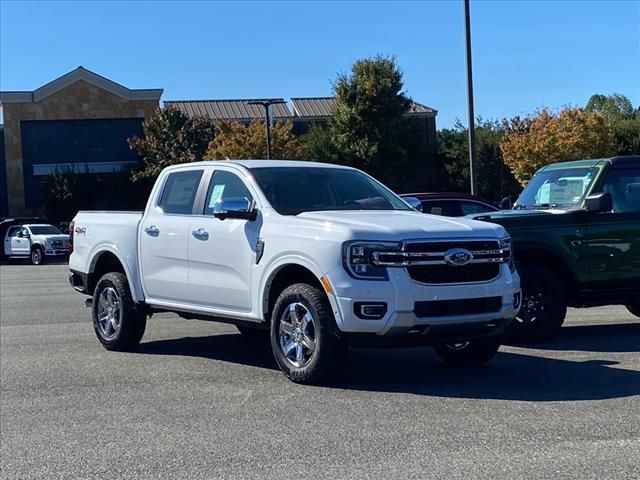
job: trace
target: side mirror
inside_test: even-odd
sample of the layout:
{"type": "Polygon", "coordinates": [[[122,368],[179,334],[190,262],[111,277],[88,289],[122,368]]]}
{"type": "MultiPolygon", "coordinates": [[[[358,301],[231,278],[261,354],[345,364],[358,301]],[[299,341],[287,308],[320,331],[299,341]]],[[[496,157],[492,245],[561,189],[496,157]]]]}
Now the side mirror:
{"type": "Polygon", "coordinates": [[[254,203],[245,197],[230,197],[222,200],[215,204],[213,212],[214,217],[224,220],[228,218],[250,220],[255,220],[257,215],[257,211],[255,208],[254,203]]]}
{"type": "Polygon", "coordinates": [[[508,210],[512,209],[513,205],[512,198],[508,196],[501,199],[499,206],[501,210],[508,210]]]}
{"type": "Polygon", "coordinates": [[[414,197],[403,197],[403,200],[411,207],[416,210],[420,212],[422,212],[422,203],[418,198],[414,197]]]}
{"type": "Polygon", "coordinates": [[[591,195],[585,198],[584,207],[586,211],[592,213],[605,212],[609,212],[613,210],[612,198],[611,193],[607,192],[591,195]]]}
{"type": "Polygon", "coordinates": [[[24,236],[23,232],[22,231],[18,231],[17,236],[19,238],[23,238],[24,236]]]}

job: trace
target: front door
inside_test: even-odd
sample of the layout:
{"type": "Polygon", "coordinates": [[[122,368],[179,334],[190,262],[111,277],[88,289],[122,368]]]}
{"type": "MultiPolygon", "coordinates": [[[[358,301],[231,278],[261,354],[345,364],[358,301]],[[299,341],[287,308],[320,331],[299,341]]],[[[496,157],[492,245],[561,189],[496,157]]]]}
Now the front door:
{"type": "Polygon", "coordinates": [[[202,215],[194,216],[190,226],[189,239],[189,262],[188,287],[190,301],[196,305],[248,313],[251,309],[251,272],[256,263],[255,251],[260,229],[260,217],[253,221],[229,218],[221,220],[212,216],[215,203],[226,198],[235,197],[244,197],[251,200],[255,197],[240,176],[233,172],[216,168],[210,181],[205,198],[202,215]]]}
{"type": "Polygon", "coordinates": [[[183,303],[187,298],[188,257],[189,231],[200,182],[203,175],[203,169],[190,169],[168,174],[156,205],[149,208],[142,220],[139,233],[140,245],[140,261],[142,273],[141,277],[146,296],[157,301],[183,303]]]}
{"type": "Polygon", "coordinates": [[[4,240],[4,251],[6,256],[28,256],[30,252],[30,242],[29,233],[26,228],[19,226],[9,227],[4,240]]]}
{"type": "Polygon", "coordinates": [[[590,270],[590,287],[599,290],[611,290],[621,293],[628,291],[640,291],[640,168],[616,169],[608,171],[601,191],[611,193],[613,202],[613,211],[587,214],[587,235],[588,255],[590,270]]]}

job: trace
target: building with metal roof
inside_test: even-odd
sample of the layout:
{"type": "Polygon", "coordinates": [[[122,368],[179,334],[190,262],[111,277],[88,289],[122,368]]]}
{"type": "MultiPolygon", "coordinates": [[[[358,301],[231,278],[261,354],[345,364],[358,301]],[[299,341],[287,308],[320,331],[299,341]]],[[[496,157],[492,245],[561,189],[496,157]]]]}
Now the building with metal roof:
{"type": "MultiPolygon", "coordinates": [[[[163,105],[178,109],[190,117],[196,117],[201,116],[216,119],[245,122],[247,123],[255,119],[264,119],[264,110],[262,106],[249,104],[249,102],[267,100],[284,102],[283,98],[270,98],[266,99],[227,99],[205,100],[166,100],[163,105]]],[[[271,115],[274,120],[292,120],[294,116],[285,103],[271,105],[271,115]]]]}

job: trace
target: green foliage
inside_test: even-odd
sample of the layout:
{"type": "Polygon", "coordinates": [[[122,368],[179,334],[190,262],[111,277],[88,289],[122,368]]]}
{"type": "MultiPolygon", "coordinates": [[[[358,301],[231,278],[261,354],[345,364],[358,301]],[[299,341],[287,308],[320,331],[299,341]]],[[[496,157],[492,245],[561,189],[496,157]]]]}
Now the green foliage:
{"type": "Polygon", "coordinates": [[[128,140],[130,147],[138,152],[142,159],[144,166],[141,170],[133,173],[134,180],[149,177],[156,177],[166,166],[202,160],[208,146],[214,135],[214,122],[207,118],[201,117],[191,118],[177,109],[169,107],[165,107],[158,110],[154,116],[146,120],[143,125],[144,138],[134,137],[128,140]]]}
{"type": "Polygon", "coordinates": [[[603,114],[605,119],[612,130],[613,136],[614,149],[616,154],[621,155],[640,154],[640,108],[634,110],[632,103],[627,97],[621,94],[616,93],[609,95],[596,94],[591,96],[585,107],[585,111],[592,112],[599,112],[603,114]]]}
{"type": "MultiPolygon", "coordinates": [[[[479,195],[489,200],[498,201],[506,196],[515,196],[520,192],[521,188],[508,167],[504,164],[499,145],[504,132],[500,122],[477,119],[475,128],[477,176],[479,195]]],[[[458,120],[451,129],[443,129],[438,132],[438,159],[443,168],[441,190],[461,192],[469,192],[470,186],[470,178],[468,148],[468,129],[458,120]]]]}
{"type": "Polygon", "coordinates": [[[336,110],[326,127],[313,126],[305,139],[309,156],[314,159],[351,165],[364,170],[392,187],[402,190],[417,188],[426,182],[426,166],[428,155],[417,123],[403,117],[411,105],[411,100],[403,90],[402,74],[393,58],[378,56],[372,58],[359,60],[354,63],[349,74],[340,74],[333,86],[336,102],[336,110]]]}

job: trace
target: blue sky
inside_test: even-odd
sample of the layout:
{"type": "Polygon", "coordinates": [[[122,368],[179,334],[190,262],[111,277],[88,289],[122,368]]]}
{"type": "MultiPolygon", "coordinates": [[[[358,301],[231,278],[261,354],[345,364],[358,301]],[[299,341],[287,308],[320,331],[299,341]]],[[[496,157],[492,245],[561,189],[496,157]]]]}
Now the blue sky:
{"type": "MultiPolygon", "coordinates": [[[[457,118],[466,119],[465,75],[462,0],[439,2],[233,2],[22,2],[0,1],[0,90],[31,90],[80,65],[131,88],[164,88],[163,100],[223,98],[318,96],[330,95],[332,80],[356,59],[381,53],[396,56],[403,70],[406,90],[415,100],[438,109],[438,127],[450,126],[457,118]]],[[[531,113],[537,106],[583,105],[592,93],[620,92],[628,96],[637,107],[640,103],[640,1],[500,2],[471,0],[476,113],[487,119],[531,113]]]]}

